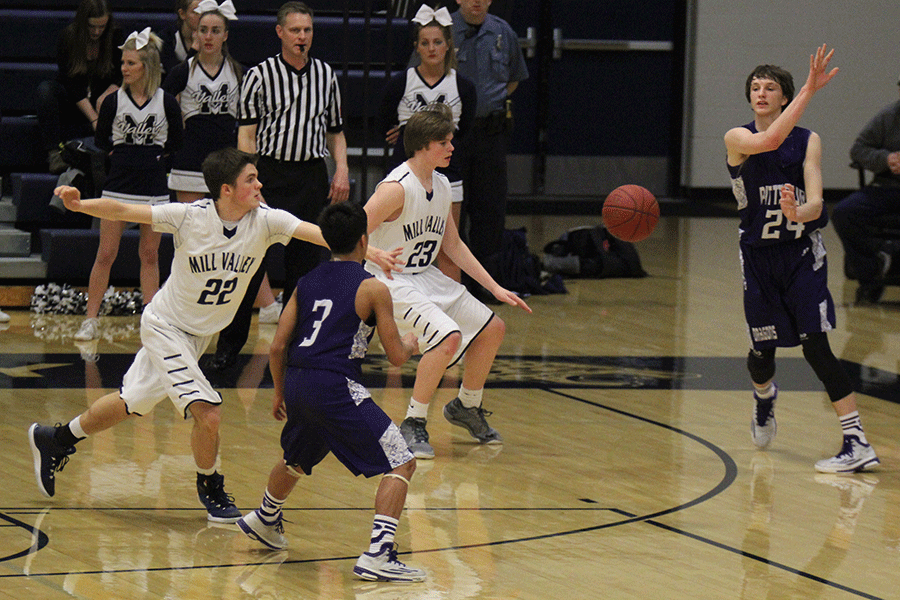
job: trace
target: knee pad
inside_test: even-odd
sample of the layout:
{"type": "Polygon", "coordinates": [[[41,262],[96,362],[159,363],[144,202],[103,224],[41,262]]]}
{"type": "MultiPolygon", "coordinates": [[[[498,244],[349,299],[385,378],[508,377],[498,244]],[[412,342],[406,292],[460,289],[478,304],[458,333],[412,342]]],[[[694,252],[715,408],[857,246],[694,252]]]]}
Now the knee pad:
{"type": "Polygon", "coordinates": [[[823,383],[831,401],[836,402],[844,398],[853,392],[852,384],[845,370],[833,353],[825,333],[820,332],[808,335],[802,342],[803,355],[816,374],[819,380],[823,383]]]}
{"type": "Polygon", "coordinates": [[[383,475],[383,479],[386,478],[395,478],[400,480],[406,484],[409,487],[410,483],[408,479],[398,474],[392,473],[388,473],[383,475]]]}
{"type": "Polygon", "coordinates": [[[772,348],[759,351],[751,348],[748,354],[747,365],[752,381],[757,384],[763,384],[769,381],[774,377],[775,371],[775,349],[772,348]]]}

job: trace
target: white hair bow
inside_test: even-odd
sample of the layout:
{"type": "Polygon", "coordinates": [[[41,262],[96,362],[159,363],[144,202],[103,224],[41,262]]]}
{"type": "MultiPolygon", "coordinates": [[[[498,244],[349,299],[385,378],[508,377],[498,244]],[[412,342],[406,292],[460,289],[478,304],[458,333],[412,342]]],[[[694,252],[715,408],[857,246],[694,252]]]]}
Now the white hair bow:
{"type": "Polygon", "coordinates": [[[412,21],[424,26],[433,21],[437,21],[439,25],[446,27],[452,25],[452,18],[447,8],[443,7],[436,11],[429,6],[423,4],[418,10],[412,21]]]}
{"type": "Polygon", "coordinates": [[[212,11],[218,11],[228,20],[238,20],[236,13],[236,10],[231,0],[224,0],[221,4],[217,4],[215,0],[202,0],[194,11],[196,13],[201,14],[212,11]]]}
{"type": "Polygon", "coordinates": [[[136,31],[132,32],[126,39],[124,44],[118,48],[123,49],[128,42],[133,39],[135,40],[135,49],[139,50],[145,47],[149,43],[150,39],[151,27],[147,27],[140,32],[136,31]]]}

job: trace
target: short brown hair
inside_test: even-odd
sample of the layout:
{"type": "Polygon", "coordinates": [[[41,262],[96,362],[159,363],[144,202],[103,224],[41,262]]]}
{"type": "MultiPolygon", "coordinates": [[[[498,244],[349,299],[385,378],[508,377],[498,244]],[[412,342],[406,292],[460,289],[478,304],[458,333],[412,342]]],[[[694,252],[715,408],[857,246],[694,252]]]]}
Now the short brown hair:
{"type": "Polygon", "coordinates": [[[787,100],[785,107],[791,102],[794,96],[794,83],[791,73],[780,67],[772,65],[759,65],[751,72],[746,81],[745,88],[745,95],[748,102],[750,102],[750,91],[753,79],[768,79],[777,82],[780,86],[783,94],[787,100]]]}
{"type": "Polygon", "coordinates": [[[210,153],[202,163],[202,170],[205,182],[213,199],[218,200],[223,185],[235,186],[241,173],[248,164],[256,165],[257,159],[256,155],[250,154],[231,147],[227,147],[210,153]]]}
{"type": "Polygon", "coordinates": [[[293,0],[283,4],[279,9],[277,13],[277,23],[282,26],[284,25],[288,14],[297,13],[306,14],[313,18],[313,10],[303,2],[293,0]]]}
{"type": "Polygon", "coordinates": [[[443,140],[454,131],[455,127],[451,109],[445,104],[441,102],[435,102],[410,116],[405,126],[403,140],[407,158],[411,158],[416,152],[427,147],[431,142],[443,140]]]}

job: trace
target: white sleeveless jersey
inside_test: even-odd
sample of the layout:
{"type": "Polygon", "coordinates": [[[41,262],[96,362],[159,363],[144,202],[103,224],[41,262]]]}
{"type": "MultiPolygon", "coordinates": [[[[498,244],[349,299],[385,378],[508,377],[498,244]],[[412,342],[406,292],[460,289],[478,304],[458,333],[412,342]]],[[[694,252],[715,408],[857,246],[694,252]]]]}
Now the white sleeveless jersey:
{"type": "Polygon", "coordinates": [[[188,76],[186,88],[181,92],[180,101],[183,116],[186,121],[196,115],[229,115],[236,119],[240,84],[229,60],[224,60],[218,73],[210,77],[198,62],[196,55],[188,60],[188,76]]]}
{"type": "Polygon", "coordinates": [[[158,88],[148,102],[142,107],[138,107],[130,95],[121,87],[117,92],[117,109],[112,128],[112,140],[114,145],[124,144],[138,146],[165,146],[168,134],[168,123],[163,101],[164,92],[162,88],[158,88]]]}
{"type": "Polygon", "coordinates": [[[458,126],[462,108],[462,102],[457,84],[456,70],[452,69],[433,87],[429,86],[420,76],[415,68],[408,68],[406,75],[406,88],[398,106],[397,113],[400,126],[404,126],[411,115],[432,103],[439,102],[446,104],[452,111],[454,125],[458,126]]]}
{"type": "Polygon", "coordinates": [[[173,234],[175,251],[170,276],[150,302],[154,312],[172,325],[192,335],[209,336],[225,328],[232,320],[252,278],[271,243],[288,243],[301,221],[290,213],[263,205],[251,211],[240,220],[234,230],[227,230],[211,199],[204,199],[190,204],[174,203],[152,206],[153,231],[173,234]]]}
{"type": "MultiPolygon", "coordinates": [[[[400,257],[403,263],[403,274],[412,274],[422,272],[435,261],[441,246],[451,203],[451,189],[447,177],[435,171],[432,175],[432,193],[428,194],[419,180],[409,168],[408,163],[404,162],[393,170],[380,184],[393,181],[401,183],[404,190],[404,206],[398,218],[393,221],[384,221],[370,236],[370,244],[387,252],[402,246],[403,251],[400,257]]],[[[382,271],[374,264],[367,263],[367,267],[373,274],[378,274],[382,271]]]]}

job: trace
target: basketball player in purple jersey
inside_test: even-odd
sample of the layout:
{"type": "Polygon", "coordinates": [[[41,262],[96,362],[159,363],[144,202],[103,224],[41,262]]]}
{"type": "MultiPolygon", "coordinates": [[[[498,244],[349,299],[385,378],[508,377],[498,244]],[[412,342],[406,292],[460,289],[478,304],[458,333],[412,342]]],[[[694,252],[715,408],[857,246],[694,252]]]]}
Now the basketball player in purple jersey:
{"type": "Polygon", "coordinates": [[[283,532],[281,508],[301,475],[310,475],[313,468],[331,452],[355,475],[382,476],[375,500],[375,512],[370,547],[358,559],[353,572],[362,579],[386,581],[423,581],[426,572],[400,563],[393,545],[394,537],[416,461],[399,429],[373,400],[361,381],[361,365],[375,327],[390,363],[399,366],[418,351],[417,338],[412,332],[401,338],[393,317],[393,305],[388,288],[364,269],[361,263],[368,248],[367,216],[360,204],[347,202],[326,206],[318,220],[335,258],[330,262],[323,263],[301,278],[283,311],[269,355],[275,390],[273,412],[276,419],[287,420],[281,435],[283,458],[272,468],[261,507],[237,522],[243,532],[273,550],[287,547],[283,532]]]}
{"type": "Polygon", "coordinates": [[[843,446],[836,456],[818,461],[815,465],[817,472],[844,473],[868,470],[880,463],[863,431],[850,379],[831,350],[826,332],[835,328],[835,307],[827,286],[827,264],[821,229],[828,222],[822,198],[821,141],[817,134],[796,125],[813,95],[832,79],[839,69],[826,70],[834,51],[827,52],[823,44],[811,58],[807,81],[795,96],[792,76],[784,69],[770,65],[759,65],[747,78],[745,93],[755,116],[754,121],[726,132],[727,163],[740,216],[740,246],[744,285],[744,311],[751,340],[748,367],[755,390],[755,407],[750,429],[756,447],[767,448],[777,432],[774,412],[777,390],[774,381],[776,348],[801,345],[805,358],[824,385],[843,428],[843,446]]]}

